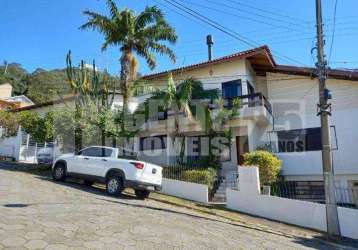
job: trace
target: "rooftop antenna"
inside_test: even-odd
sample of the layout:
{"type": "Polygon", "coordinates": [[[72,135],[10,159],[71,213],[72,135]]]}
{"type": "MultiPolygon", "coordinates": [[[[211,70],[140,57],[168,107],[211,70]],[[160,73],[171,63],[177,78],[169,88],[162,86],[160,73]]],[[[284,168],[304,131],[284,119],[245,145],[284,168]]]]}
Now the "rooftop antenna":
{"type": "Polygon", "coordinates": [[[214,44],[212,35],[209,34],[208,36],[207,34],[206,41],[208,48],[208,60],[211,61],[212,59],[212,48],[213,44],[214,44]]]}

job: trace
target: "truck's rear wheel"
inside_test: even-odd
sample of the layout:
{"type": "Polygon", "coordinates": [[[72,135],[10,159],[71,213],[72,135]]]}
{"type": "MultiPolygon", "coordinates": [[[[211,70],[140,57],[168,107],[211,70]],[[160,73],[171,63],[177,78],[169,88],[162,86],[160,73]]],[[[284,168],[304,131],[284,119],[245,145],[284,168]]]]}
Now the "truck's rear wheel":
{"type": "Polygon", "coordinates": [[[150,191],[146,190],[135,190],[135,194],[138,199],[142,199],[143,200],[149,197],[150,191]]]}
{"type": "Polygon", "coordinates": [[[116,196],[120,195],[123,190],[123,181],[121,177],[119,175],[115,174],[108,177],[106,183],[106,190],[109,195],[116,196]]]}
{"type": "Polygon", "coordinates": [[[52,172],[52,176],[55,181],[65,181],[66,177],[66,168],[65,164],[61,163],[57,163],[54,168],[52,172]]]}

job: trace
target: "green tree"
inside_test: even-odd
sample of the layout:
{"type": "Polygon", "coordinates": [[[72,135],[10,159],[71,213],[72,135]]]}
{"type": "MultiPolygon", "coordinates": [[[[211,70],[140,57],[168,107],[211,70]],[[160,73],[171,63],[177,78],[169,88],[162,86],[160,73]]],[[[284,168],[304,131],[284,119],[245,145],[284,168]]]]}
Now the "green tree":
{"type": "Polygon", "coordinates": [[[37,112],[29,111],[24,111],[19,113],[19,119],[18,117],[19,124],[24,131],[32,136],[36,142],[41,142],[41,143],[45,142],[45,141],[50,138],[47,138],[47,131],[45,123],[45,119],[40,117],[40,116],[37,112]]]}
{"type": "Polygon", "coordinates": [[[167,22],[161,10],[156,7],[146,7],[144,11],[136,15],[135,12],[129,9],[119,10],[113,0],[107,0],[107,4],[110,14],[109,16],[102,15],[91,11],[85,11],[84,14],[88,17],[88,21],[80,27],[83,30],[91,29],[96,30],[103,34],[105,40],[102,46],[102,51],[106,50],[110,46],[118,46],[121,53],[120,60],[121,65],[120,74],[120,90],[123,96],[123,111],[128,109],[129,90],[137,75],[138,63],[135,54],[145,58],[147,63],[152,70],[156,67],[156,60],[155,53],[162,55],[168,55],[175,62],[175,56],[172,50],[166,44],[160,42],[168,42],[172,44],[176,43],[177,37],[175,31],[167,22]]]}
{"type": "Polygon", "coordinates": [[[18,118],[16,113],[10,112],[4,110],[0,110],[0,129],[3,129],[0,134],[0,137],[7,137],[14,136],[17,134],[19,125],[18,122],[18,118]]]}
{"type": "Polygon", "coordinates": [[[0,84],[6,83],[10,83],[12,85],[13,89],[13,94],[16,95],[21,95],[25,93],[26,93],[28,87],[27,84],[26,78],[28,74],[28,73],[20,64],[16,63],[9,63],[9,64],[2,66],[0,66],[0,84]]]}
{"type": "Polygon", "coordinates": [[[258,151],[253,151],[245,154],[244,157],[244,164],[247,166],[257,166],[259,169],[260,181],[262,185],[269,185],[277,181],[279,174],[281,169],[282,161],[278,159],[275,155],[267,151],[263,151],[257,150],[258,151]]]}
{"type": "Polygon", "coordinates": [[[47,71],[42,69],[38,69],[31,73],[25,78],[28,88],[26,95],[35,103],[41,103],[51,101],[59,98],[59,97],[70,93],[71,89],[69,87],[66,83],[66,70],[55,70],[47,71]]]}
{"type": "Polygon", "coordinates": [[[75,115],[75,111],[73,108],[69,107],[63,107],[65,108],[60,108],[53,111],[53,129],[54,139],[56,139],[62,147],[62,151],[65,152],[73,152],[74,148],[74,142],[76,125],[75,115]]]}
{"type": "Polygon", "coordinates": [[[6,137],[15,136],[20,126],[24,131],[32,136],[36,142],[42,143],[46,141],[52,141],[54,137],[54,129],[53,115],[54,111],[47,112],[44,117],[40,117],[40,116],[37,112],[29,111],[23,111],[19,113],[4,111],[0,111],[0,126],[6,131],[1,135],[6,137]]]}

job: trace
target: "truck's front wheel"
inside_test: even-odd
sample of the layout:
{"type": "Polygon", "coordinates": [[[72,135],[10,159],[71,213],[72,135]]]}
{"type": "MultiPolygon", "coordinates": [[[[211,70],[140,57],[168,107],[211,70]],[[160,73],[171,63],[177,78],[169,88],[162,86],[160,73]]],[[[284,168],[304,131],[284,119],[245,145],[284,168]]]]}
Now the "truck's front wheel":
{"type": "Polygon", "coordinates": [[[53,179],[56,181],[65,181],[66,177],[66,167],[63,163],[59,162],[61,163],[57,163],[53,169],[52,172],[53,179]]]}
{"type": "Polygon", "coordinates": [[[122,178],[118,175],[112,175],[108,177],[106,183],[106,190],[109,195],[116,196],[120,195],[123,189],[123,183],[122,178]]]}
{"type": "Polygon", "coordinates": [[[150,191],[146,190],[135,190],[135,194],[138,199],[142,199],[143,200],[149,197],[150,191]]]}

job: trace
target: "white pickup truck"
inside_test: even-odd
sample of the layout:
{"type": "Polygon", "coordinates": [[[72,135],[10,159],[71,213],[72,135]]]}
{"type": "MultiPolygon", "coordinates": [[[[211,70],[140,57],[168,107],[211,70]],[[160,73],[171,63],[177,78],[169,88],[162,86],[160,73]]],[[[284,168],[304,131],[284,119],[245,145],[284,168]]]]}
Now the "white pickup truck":
{"type": "Polygon", "coordinates": [[[72,177],[82,179],[86,185],[92,185],[97,182],[106,184],[107,193],[111,195],[118,195],[127,187],[134,189],[137,197],[141,199],[144,199],[148,197],[151,191],[161,189],[162,179],[162,167],[150,163],[134,160],[123,159],[119,157],[119,149],[107,147],[94,146],[83,149],[77,154],[66,154],[62,155],[55,160],[52,167],[52,175],[54,180],[59,181],[65,181],[66,177],[72,177]]]}

